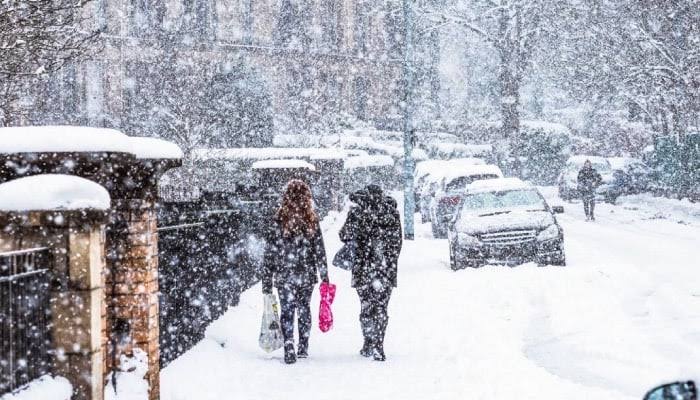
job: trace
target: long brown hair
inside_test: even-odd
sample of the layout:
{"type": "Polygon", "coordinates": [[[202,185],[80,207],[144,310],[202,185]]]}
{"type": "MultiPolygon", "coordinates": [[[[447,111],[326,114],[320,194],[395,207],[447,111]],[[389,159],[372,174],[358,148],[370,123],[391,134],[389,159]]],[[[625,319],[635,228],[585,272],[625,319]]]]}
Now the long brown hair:
{"type": "Polygon", "coordinates": [[[279,209],[277,213],[285,237],[293,235],[305,234],[309,237],[316,233],[318,218],[313,206],[312,194],[310,188],[304,181],[297,179],[293,179],[288,183],[279,209]]]}

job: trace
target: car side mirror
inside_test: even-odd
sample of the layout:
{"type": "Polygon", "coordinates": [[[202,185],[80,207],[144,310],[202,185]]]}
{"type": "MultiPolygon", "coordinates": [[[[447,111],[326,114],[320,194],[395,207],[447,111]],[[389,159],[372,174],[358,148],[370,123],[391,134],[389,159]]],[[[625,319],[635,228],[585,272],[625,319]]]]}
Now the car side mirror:
{"type": "Polygon", "coordinates": [[[551,208],[553,213],[558,214],[563,214],[564,212],[564,207],[562,206],[552,206],[551,208]]]}
{"type": "Polygon", "coordinates": [[[685,382],[676,382],[659,386],[650,391],[645,395],[644,400],[697,400],[697,390],[694,381],[687,381],[685,382]]]}

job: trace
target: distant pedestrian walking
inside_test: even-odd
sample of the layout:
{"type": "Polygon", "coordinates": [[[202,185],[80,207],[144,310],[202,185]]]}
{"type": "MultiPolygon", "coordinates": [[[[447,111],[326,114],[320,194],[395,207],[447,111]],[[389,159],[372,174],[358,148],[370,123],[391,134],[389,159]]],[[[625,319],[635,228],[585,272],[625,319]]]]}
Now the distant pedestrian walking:
{"type": "Polygon", "coordinates": [[[392,291],[397,285],[398,260],[402,244],[402,234],[399,214],[395,200],[385,196],[379,186],[371,185],[364,190],[354,193],[350,198],[356,205],[351,208],[346,221],[340,232],[340,237],[343,242],[355,242],[356,248],[352,270],[352,286],[357,290],[361,303],[360,320],[364,341],[360,354],[366,357],[372,356],[377,362],[386,360],[383,346],[388,322],[388,307],[392,291]]]}
{"type": "Polygon", "coordinates": [[[596,189],[602,182],[602,177],[592,166],[591,160],[586,160],[583,167],[578,174],[578,189],[583,201],[585,215],[587,221],[594,221],[595,195],[596,189]]]}
{"type": "Polygon", "coordinates": [[[308,356],[309,337],[312,323],[310,301],[319,273],[324,283],[329,281],[324,243],[317,215],[313,208],[312,195],[308,185],[300,180],[292,180],[288,184],[280,206],[267,237],[267,245],[264,259],[262,283],[263,293],[270,294],[274,285],[277,289],[281,305],[281,322],[284,341],[285,363],[291,364],[296,362],[297,357],[304,358],[308,356]],[[296,311],[299,336],[297,352],[294,352],[294,321],[296,311]]]}

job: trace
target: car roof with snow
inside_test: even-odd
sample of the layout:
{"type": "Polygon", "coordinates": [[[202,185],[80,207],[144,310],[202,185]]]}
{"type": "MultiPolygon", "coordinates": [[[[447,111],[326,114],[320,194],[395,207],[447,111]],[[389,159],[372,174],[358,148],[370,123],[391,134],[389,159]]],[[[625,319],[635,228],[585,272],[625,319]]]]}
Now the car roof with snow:
{"type": "Polygon", "coordinates": [[[503,177],[503,173],[498,166],[488,164],[486,165],[460,165],[452,167],[443,174],[442,178],[447,182],[463,177],[481,175],[495,175],[499,177],[503,177]]]}
{"type": "Polygon", "coordinates": [[[631,157],[609,157],[608,160],[610,164],[613,169],[623,169],[628,166],[634,164],[642,163],[643,162],[639,159],[631,157]]]}
{"type": "Polygon", "coordinates": [[[463,158],[458,158],[446,160],[438,159],[433,159],[417,162],[415,169],[415,174],[416,178],[420,178],[428,174],[436,174],[441,175],[445,173],[444,171],[456,166],[485,165],[486,163],[483,159],[472,157],[467,157],[463,158]]]}
{"type": "Polygon", "coordinates": [[[515,190],[529,189],[533,189],[534,186],[518,178],[508,177],[510,178],[501,178],[478,180],[468,185],[467,186],[467,193],[474,193],[491,192],[515,190]]]}
{"type": "Polygon", "coordinates": [[[296,159],[273,159],[269,160],[265,160],[257,161],[252,164],[252,169],[256,170],[263,169],[305,169],[310,171],[314,171],[317,169],[313,165],[305,161],[296,159]]]}
{"type": "Polygon", "coordinates": [[[198,161],[221,160],[230,160],[251,159],[256,160],[305,158],[321,160],[326,159],[330,160],[337,159],[344,159],[346,155],[343,150],[336,148],[285,148],[269,147],[267,148],[238,148],[216,149],[195,149],[192,153],[193,158],[198,161]]]}
{"type": "Polygon", "coordinates": [[[366,155],[362,156],[357,156],[348,158],[344,162],[344,169],[348,170],[353,169],[362,168],[394,166],[394,160],[392,157],[385,155],[366,155]]]}
{"type": "Polygon", "coordinates": [[[609,161],[605,157],[588,155],[573,155],[567,160],[567,164],[572,165],[583,165],[586,160],[590,160],[593,164],[601,164],[610,165],[609,161]]]}

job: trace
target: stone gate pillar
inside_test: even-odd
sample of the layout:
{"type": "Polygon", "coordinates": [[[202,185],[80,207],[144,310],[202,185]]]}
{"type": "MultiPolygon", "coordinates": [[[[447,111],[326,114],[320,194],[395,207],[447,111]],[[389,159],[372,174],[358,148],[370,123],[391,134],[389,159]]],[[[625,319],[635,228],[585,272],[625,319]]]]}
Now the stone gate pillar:
{"type": "Polygon", "coordinates": [[[137,349],[147,352],[149,393],[149,400],[159,400],[159,357],[157,232],[156,209],[158,179],[169,169],[181,165],[182,152],[176,145],[159,139],[130,137],[113,130],[76,127],[32,127],[28,128],[0,128],[0,135],[12,135],[12,153],[4,153],[0,142],[0,183],[24,176],[42,174],[66,174],[79,176],[98,183],[108,190],[112,203],[106,226],[105,243],[106,260],[104,293],[105,315],[105,327],[101,343],[104,379],[117,367],[122,356],[131,357],[137,349]],[[55,141],[61,135],[66,141],[55,141]]]}

